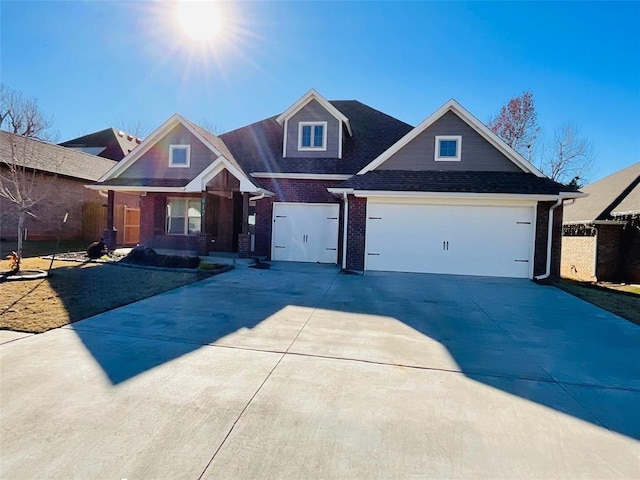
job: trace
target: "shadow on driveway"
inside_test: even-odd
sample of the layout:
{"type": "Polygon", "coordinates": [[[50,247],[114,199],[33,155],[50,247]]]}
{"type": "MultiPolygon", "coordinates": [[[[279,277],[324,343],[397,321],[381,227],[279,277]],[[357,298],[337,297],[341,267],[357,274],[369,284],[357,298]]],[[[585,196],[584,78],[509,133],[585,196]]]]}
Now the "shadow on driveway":
{"type": "Polygon", "coordinates": [[[459,372],[478,382],[640,440],[640,420],[635,413],[640,395],[640,328],[557,289],[521,280],[435,275],[368,273],[362,276],[338,273],[335,266],[296,264],[275,264],[272,270],[239,270],[182,288],[70,325],[114,385],[207,345],[314,356],[459,372]]]}

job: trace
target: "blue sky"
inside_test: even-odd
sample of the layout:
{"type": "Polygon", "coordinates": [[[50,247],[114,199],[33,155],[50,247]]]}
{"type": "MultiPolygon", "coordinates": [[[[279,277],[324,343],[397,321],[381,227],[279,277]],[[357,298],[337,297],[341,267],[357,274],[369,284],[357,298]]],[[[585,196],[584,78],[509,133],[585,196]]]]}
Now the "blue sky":
{"type": "Polygon", "coordinates": [[[415,126],[452,96],[484,122],[510,98],[526,90],[534,91],[540,124],[548,135],[560,126],[573,121],[593,143],[598,156],[590,180],[595,180],[640,160],[640,2],[469,2],[241,2],[223,5],[224,21],[220,36],[204,46],[191,40],[177,25],[174,2],[41,1],[0,2],[1,42],[0,77],[5,84],[39,100],[43,111],[53,114],[60,141],[105,128],[140,123],[154,129],[175,112],[223,132],[281,112],[312,87],[329,99],[357,99],[415,126]]]}

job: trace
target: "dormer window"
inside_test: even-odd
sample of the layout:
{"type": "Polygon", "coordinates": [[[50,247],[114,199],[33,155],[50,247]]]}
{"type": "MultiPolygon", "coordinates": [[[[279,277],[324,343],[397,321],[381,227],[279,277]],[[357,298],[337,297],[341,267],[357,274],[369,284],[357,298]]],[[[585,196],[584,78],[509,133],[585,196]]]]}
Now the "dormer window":
{"type": "Polygon", "coordinates": [[[190,145],[169,145],[169,167],[178,168],[188,168],[190,165],[190,145]]]}
{"type": "Polygon", "coordinates": [[[298,147],[298,151],[309,151],[313,150],[318,151],[325,151],[327,148],[327,122],[299,122],[298,147]]]}
{"type": "Polygon", "coordinates": [[[435,144],[434,161],[461,161],[461,150],[462,136],[454,136],[450,135],[448,136],[435,136],[435,144]]]}

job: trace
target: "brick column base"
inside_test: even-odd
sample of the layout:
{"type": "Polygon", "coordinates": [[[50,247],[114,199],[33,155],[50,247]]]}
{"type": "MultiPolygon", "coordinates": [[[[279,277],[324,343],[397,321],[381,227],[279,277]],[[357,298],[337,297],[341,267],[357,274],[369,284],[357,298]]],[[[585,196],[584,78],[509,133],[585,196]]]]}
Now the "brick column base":
{"type": "Polygon", "coordinates": [[[250,246],[251,234],[247,233],[242,233],[238,235],[238,254],[240,258],[248,258],[250,255],[250,246]]]}
{"type": "Polygon", "coordinates": [[[212,238],[211,236],[205,233],[199,233],[197,240],[197,254],[200,256],[207,256],[209,252],[209,246],[211,242],[212,238]]]}
{"type": "Polygon", "coordinates": [[[114,227],[113,229],[107,229],[103,230],[102,238],[104,243],[108,250],[114,250],[117,245],[117,231],[114,227]]]}

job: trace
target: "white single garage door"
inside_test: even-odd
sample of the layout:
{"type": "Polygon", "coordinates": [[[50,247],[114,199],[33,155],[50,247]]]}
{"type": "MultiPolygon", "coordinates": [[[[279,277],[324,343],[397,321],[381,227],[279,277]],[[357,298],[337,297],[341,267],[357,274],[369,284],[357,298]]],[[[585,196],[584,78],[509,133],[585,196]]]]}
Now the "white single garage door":
{"type": "Polygon", "coordinates": [[[455,205],[368,203],[367,212],[365,269],[372,270],[530,278],[533,254],[535,209],[530,206],[455,205]]]}
{"type": "Polygon", "coordinates": [[[272,259],[277,260],[307,262],[337,263],[338,232],[339,220],[339,204],[284,203],[273,203],[272,259]]]}

